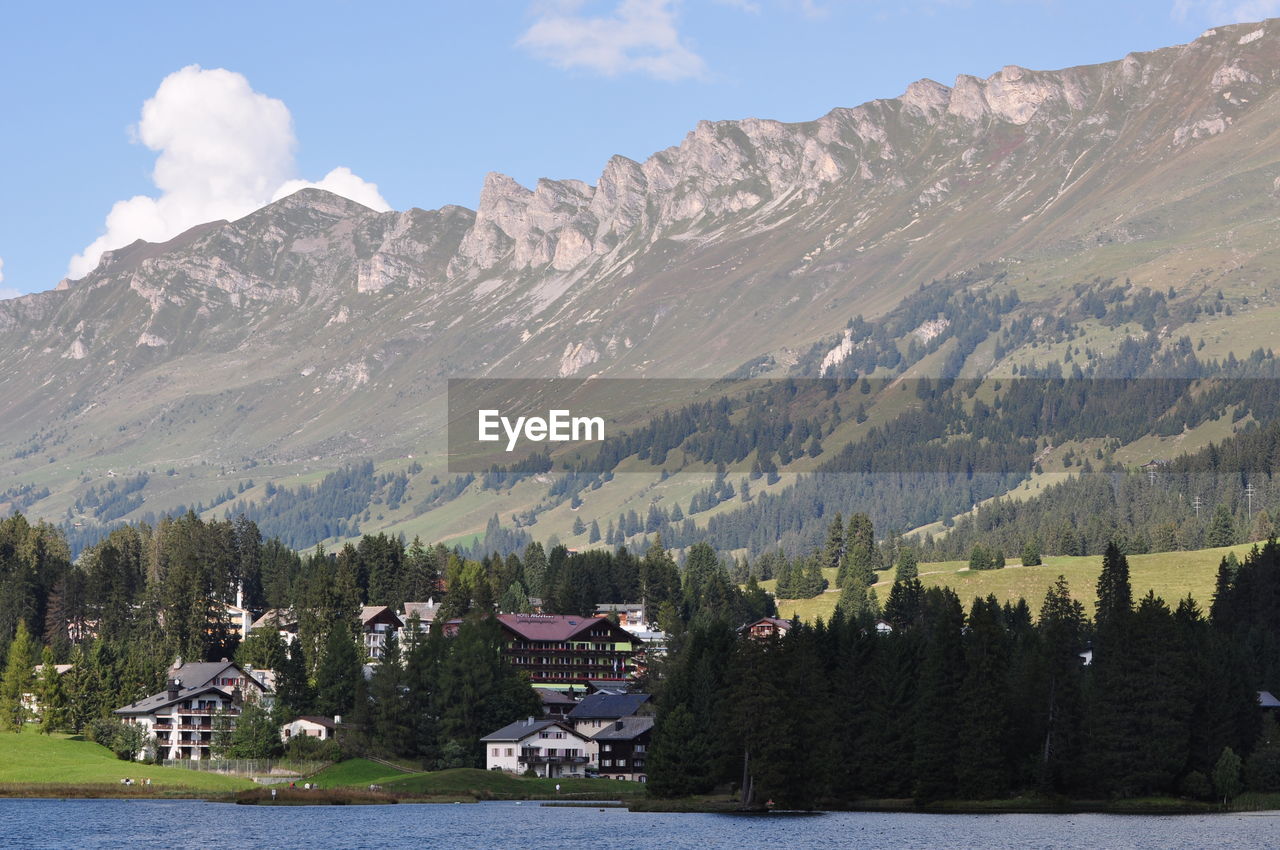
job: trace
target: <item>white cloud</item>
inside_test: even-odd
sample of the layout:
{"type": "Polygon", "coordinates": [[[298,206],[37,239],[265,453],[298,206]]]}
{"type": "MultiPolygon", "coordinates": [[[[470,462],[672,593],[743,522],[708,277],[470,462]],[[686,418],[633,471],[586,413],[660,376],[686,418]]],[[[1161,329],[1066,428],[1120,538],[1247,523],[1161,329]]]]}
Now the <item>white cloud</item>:
{"type": "Polygon", "coordinates": [[[305,188],[319,188],[345,197],[378,211],[386,211],[390,208],[379,192],[377,184],[366,181],[353,173],[349,168],[342,166],[332,170],[319,181],[314,182],[297,179],[286,181],[273,193],[272,200],[278,200],[305,188]]]}
{"type": "Polygon", "coordinates": [[[1263,19],[1280,15],[1280,0],[1175,0],[1171,13],[1176,20],[1185,21],[1195,17],[1214,25],[1259,21],[1263,19]]]}
{"type": "Polygon", "coordinates": [[[106,218],[105,233],[69,261],[69,277],[81,278],[95,267],[102,252],[124,246],[136,240],[164,241],[197,224],[211,220],[239,218],[280,196],[279,191],[292,183],[320,186],[381,210],[390,209],[373,184],[365,182],[345,168],[334,169],[317,185],[294,180],[296,141],[291,114],[283,102],[254,91],[244,75],[223,69],[205,69],[193,64],[167,76],[143,107],[140,122],[131,129],[136,140],[159,153],[152,176],[159,197],[142,195],[116,202],[106,218]]]}
{"type": "Polygon", "coordinates": [[[681,36],[677,26],[677,0],[620,0],[612,11],[603,15],[591,15],[584,12],[585,0],[559,0],[535,6],[535,21],[517,42],[532,53],[561,69],[583,68],[610,76],[635,72],[670,81],[701,77],[706,71],[705,62],[681,36]]]}

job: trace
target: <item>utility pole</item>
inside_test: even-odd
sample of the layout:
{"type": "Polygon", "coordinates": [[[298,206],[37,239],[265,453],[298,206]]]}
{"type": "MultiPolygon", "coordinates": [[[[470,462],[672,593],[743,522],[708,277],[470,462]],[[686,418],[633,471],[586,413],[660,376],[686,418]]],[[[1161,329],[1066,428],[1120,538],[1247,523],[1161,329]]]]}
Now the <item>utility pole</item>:
{"type": "Polygon", "coordinates": [[[1255,491],[1253,484],[1250,481],[1245,488],[1245,494],[1247,497],[1248,503],[1249,517],[1252,522],[1253,515],[1252,501],[1255,491]]]}
{"type": "Polygon", "coordinates": [[[1200,510],[1202,503],[1201,497],[1198,495],[1194,498],[1193,505],[1195,510],[1197,521],[1200,515],[1200,510]]]}

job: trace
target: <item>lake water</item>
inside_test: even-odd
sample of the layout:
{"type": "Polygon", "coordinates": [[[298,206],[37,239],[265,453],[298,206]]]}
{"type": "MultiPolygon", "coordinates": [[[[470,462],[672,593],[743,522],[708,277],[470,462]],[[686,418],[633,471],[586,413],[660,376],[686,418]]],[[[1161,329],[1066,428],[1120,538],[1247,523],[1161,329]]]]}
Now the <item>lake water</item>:
{"type": "Polygon", "coordinates": [[[262,807],[192,801],[50,800],[0,800],[0,846],[19,848],[165,848],[185,847],[332,848],[444,847],[455,848],[638,848],[708,850],[715,848],[926,848],[1107,848],[1111,850],[1186,848],[1251,849],[1280,846],[1280,813],[1169,817],[1088,815],[942,815],[835,813],[804,816],[770,815],[752,816],[630,813],[624,809],[546,807],[531,803],[309,807],[262,807]]]}

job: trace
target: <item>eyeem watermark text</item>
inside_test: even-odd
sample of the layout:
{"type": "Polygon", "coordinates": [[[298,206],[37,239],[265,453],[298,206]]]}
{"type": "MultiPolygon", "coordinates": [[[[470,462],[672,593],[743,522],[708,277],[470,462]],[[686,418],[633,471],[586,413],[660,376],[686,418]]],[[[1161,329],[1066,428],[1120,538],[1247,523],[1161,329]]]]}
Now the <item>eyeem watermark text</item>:
{"type": "Polygon", "coordinates": [[[567,409],[549,409],[547,417],[533,416],[519,416],[513,420],[501,414],[498,409],[479,409],[478,414],[478,426],[477,439],[482,442],[499,442],[504,432],[507,439],[505,451],[512,452],[521,438],[534,442],[572,442],[592,440],[599,441],[604,440],[604,419],[600,417],[573,416],[567,409]]]}

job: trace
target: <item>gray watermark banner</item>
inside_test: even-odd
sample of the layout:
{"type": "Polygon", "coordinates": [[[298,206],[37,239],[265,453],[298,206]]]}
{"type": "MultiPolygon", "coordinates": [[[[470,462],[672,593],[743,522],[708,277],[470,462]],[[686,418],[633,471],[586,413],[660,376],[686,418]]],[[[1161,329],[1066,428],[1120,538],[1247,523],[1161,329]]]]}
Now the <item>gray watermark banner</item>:
{"type": "Polygon", "coordinates": [[[1129,378],[884,379],[844,377],[763,379],[451,379],[448,383],[448,463],[450,472],[532,474],[551,472],[619,473],[624,472],[744,472],[769,475],[779,471],[856,474],[1020,475],[1032,471],[1061,442],[1090,443],[1089,455],[1068,458],[1081,473],[1103,460],[1106,448],[1127,444],[1145,435],[1174,436],[1225,414],[1264,422],[1280,413],[1280,398],[1274,380],[1185,377],[1129,378]]]}

